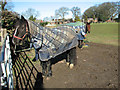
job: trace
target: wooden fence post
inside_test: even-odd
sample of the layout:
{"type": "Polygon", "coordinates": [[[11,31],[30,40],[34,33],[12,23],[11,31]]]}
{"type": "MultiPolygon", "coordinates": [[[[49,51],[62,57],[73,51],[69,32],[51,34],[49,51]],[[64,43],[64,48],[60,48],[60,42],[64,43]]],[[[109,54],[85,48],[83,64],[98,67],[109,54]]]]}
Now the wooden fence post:
{"type": "Polygon", "coordinates": [[[1,43],[3,43],[7,33],[6,34],[6,29],[1,28],[1,43]]]}

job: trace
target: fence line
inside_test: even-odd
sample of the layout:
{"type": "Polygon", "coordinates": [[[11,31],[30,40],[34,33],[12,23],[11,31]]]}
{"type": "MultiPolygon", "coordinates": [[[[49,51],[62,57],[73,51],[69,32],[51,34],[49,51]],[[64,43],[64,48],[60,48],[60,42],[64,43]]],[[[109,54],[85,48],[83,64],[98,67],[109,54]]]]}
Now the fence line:
{"type": "Polygon", "coordinates": [[[6,29],[1,28],[0,30],[1,32],[1,43],[3,43],[6,36],[6,29]]]}
{"type": "Polygon", "coordinates": [[[13,89],[14,88],[13,83],[13,78],[12,65],[12,60],[11,56],[10,45],[9,37],[7,34],[6,37],[4,41],[4,44],[2,45],[1,56],[0,60],[1,64],[2,71],[1,82],[1,86],[4,88],[8,88],[13,89]]]}

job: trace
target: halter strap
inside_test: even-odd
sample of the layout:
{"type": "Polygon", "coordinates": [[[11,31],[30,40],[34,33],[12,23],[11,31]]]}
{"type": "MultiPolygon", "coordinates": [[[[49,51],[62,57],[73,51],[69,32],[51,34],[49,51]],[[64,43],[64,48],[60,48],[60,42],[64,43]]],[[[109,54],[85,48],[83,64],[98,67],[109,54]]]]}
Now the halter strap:
{"type": "Polygon", "coordinates": [[[19,37],[14,35],[12,36],[18,39],[23,40],[28,33],[28,28],[26,23],[26,32],[22,38],[19,37]]]}

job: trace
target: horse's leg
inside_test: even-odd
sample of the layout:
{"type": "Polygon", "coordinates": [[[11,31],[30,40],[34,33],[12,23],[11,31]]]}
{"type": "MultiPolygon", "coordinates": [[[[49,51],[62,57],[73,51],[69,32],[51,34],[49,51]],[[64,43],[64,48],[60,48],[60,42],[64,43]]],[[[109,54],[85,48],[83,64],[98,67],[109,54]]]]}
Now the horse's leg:
{"type": "Polygon", "coordinates": [[[67,51],[66,62],[68,67],[70,63],[70,53],[69,55],[70,51],[71,50],[67,51]]]}
{"type": "Polygon", "coordinates": [[[50,59],[49,61],[41,61],[42,71],[43,76],[48,77],[52,76],[51,63],[50,59]]]}
{"type": "Polygon", "coordinates": [[[83,39],[82,41],[81,39],[81,49],[83,47],[84,43],[83,39]]]}
{"type": "Polygon", "coordinates": [[[38,60],[39,56],[39,54],[37,50],[35,48],[35,58],[31,61],[35,61],[38,60]]]}
{"type": "Polygon", "coordinates": [[[45,76],[46,76],[46,71],[47,65],[45,61],[41,61],[42,71],[42,75],[45,76]]]}
{"type": "Polygon", "coordinates": [[[83,44],[83,40],[78,40],[78,47],[81,48],[82,48],[83,44]]]}
{"type": "Polygon", "coordinates": [[[46,71],[47,73],[47,77],[53,76],[52,75],[52,69],[51,65],[52,67],[51,60],[51,59],[47,61],[47,67],[46,71]]]}
{"type": "Polygon", "coordinates": [[[76,61],[76,48],[75,46],[72,50],[71,48],[69,55],[70,55],[69,60],[70,58],[70,68],[71,70],[74,66],[76,61]]]}
{"type": "Polygon", "coordinates": [[[82,41],[78,40],[78,45],[79,49],[81,46],[81,42],[82,41]]]}

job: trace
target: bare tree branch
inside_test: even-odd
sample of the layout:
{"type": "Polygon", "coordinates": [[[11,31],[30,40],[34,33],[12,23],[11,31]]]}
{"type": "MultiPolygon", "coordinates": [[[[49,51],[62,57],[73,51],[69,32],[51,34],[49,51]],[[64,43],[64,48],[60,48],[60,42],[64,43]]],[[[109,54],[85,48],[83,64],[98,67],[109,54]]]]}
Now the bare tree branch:
{"type": "Polygon", "coordinates": [[[68,13],[69,9],[66,7],[63,7],[59,8],[59,9],[55,11],[55,16],[57,17],[61,17],[63,20],[64,21],[65,14],[66,15],[70,13],[68,13]]]}
{"type": "Polygon", "coordinates": [[[36,11],[36,10],[32,8],[27,8],[29,9],[24,12],[22,12],[22,15],[27,19],[29,19],[32,15],[35,19],[36,18],[39,16],[39,11],[36,11]]]}
{"type": "Polygon", "coordinates": [[[11,1],[12,0],[1,0],[0,2],[0,6],[2,7],[0,7],[2,12],[6,10],[12,10],[14,6],[11,1]]]}

